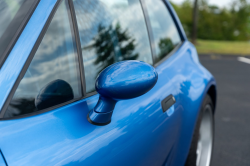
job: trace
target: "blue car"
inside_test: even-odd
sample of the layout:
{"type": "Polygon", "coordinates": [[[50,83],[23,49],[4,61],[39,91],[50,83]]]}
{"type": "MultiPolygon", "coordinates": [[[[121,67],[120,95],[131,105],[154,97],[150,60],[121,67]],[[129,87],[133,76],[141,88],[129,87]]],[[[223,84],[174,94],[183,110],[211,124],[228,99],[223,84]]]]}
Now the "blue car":
{"type": "Polygon", "coordinates": [[[0,166],[54,166],[61,165],[74,166],[78,165],[93,166],[209,166],[212,154],[214,129],[214,117],[216,101],[216,83],[214,77],[201,65],[194,45],[188,41],[178,18],[170,3],[166,0],[0,0],[0,153],[0,166]]]}

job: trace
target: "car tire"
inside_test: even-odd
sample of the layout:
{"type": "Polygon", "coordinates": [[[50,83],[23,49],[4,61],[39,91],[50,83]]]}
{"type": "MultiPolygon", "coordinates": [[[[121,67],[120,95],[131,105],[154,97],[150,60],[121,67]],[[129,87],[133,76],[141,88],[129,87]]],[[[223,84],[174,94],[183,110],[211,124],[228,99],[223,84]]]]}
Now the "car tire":
{"type": "Polygon", "coordinates": [[[206,95],[206,96],[203,102],[201,110],[199,113],[198,120],[197,120],[192,140],[191,145],[188,156],[186,161],[185,166],[209,166],[211,161],[213,147],[214,137],[214,105],[209,95],[206,95]]]}

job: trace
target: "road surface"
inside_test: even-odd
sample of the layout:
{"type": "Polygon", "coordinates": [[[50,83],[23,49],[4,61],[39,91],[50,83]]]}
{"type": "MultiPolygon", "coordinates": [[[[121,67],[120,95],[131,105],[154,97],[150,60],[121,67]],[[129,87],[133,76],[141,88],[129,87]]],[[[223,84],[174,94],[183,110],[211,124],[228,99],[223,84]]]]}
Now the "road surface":
{"type": "MultiPolygon", "coordinates": [[[[200,55],[200,61],[214,76],[217,82],[217,86],[218,94],[215,118],[215,138],[213,155],[212,162],[211,166],[250,166],[250,63],[246,63],[248,59],[242,60],[244,61],[239,61],[238,56],[222,56],[204,55],[200,55]]],[[[248,61],[250,62],[250,56],[248,61]]]]}

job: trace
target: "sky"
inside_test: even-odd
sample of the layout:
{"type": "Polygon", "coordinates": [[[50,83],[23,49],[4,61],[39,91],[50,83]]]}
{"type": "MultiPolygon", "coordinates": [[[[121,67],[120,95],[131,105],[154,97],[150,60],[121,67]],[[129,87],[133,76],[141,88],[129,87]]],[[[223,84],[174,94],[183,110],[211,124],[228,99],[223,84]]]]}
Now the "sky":
{"type": "MultiPolygon", "coordinates": [[[[231,0],[207,0],[210,5],[215,5],[221,8],[223,7],[227,7],[227,5],[231,5],[229,4],[233,1],[231,0]]],[[[179,4],[183,2],[185,0],[170,0],[173,2],[179,4]]]]}

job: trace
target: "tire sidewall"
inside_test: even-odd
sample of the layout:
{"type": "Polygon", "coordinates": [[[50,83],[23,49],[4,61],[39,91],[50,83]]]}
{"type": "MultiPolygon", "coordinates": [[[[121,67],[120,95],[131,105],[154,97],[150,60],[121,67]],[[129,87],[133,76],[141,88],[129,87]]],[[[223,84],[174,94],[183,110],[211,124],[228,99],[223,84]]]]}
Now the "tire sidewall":
{"type": "Polygon", "coordinates": [[[200,127],[203,114],[205,111],[207,105],[211,105],[210,106],[212,109],[212,144],[211,156],[210,161],[210,166],[213,157],[214,141],[214,131],[215,127],[214,116],[214,109],[215,111],[214,105],[212,101],[210,96],[208,95],[206,95],[203,101],[202,106],[199,112],[195,127],[193,135],[189,152],[185,165],[186,166],[196,166],[197,155],[196,152],[198,143],[199,135],[199,129],[200,127]]]}

